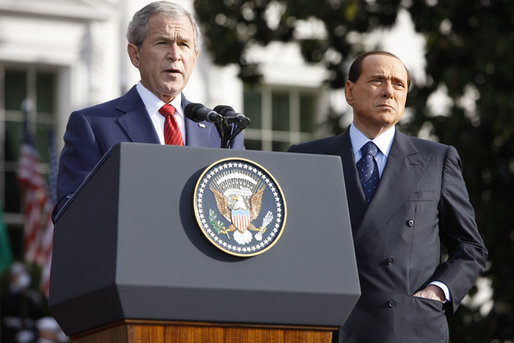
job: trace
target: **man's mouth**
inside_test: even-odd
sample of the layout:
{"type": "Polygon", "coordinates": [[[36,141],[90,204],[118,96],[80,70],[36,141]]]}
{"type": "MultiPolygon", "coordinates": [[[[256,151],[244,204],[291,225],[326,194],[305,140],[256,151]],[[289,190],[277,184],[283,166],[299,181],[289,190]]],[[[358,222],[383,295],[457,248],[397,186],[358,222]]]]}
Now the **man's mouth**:
{"type": "Polygon", "coordinates": [[[173,74],[181,74],[181,71],[179,69],[171,68],[170,69],[166,69],[165,72],[173,74]]]}
{"type": "Polygon", "coordinates": [[[392,105],[386,104],[380,104],[376,107],[383,108],[385,108],[394,110],[394,107],[392,105]]]}

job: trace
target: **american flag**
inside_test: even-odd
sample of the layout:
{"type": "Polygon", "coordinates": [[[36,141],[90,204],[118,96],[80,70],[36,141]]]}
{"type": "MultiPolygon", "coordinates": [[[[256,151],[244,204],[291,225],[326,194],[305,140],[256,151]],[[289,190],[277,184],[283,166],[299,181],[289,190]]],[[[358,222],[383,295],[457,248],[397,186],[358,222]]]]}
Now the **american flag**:
{"type": "MultiPolygon", "coordinates": [[[[34,263],[39,265],[43,269],[41,279],[41,290],[44,295],[48,296],[49,282],[49,269],[51,260],[51,256],[53,237],[53,224],[51,220],[51,214],[55,203],[48,191],[47,191],[45,178],[41,170],[40,158],[34,144],[33,139],[28,126],[28,107],[25,103],[23,107],[24,117],[24,141],[21,148],[17,176],[18,181],[22,190],[23,206],[23,210],[25,218],[24,229],[24,256],[26,263],[34,263]]],[[[52,160],[50,161],[50,176],[53,172],[52,160]]],[[[49,146],[53,146],[52,142],[49,146]]]]}
{"type": "Polygon", "coordinates": [[[50,272],[52,255],[54,226],[51,217],[56,201],[56,190],[57,168],[58,161],[54,138],[53,131],[49,131],[49,157],[48,190],[49,188],[48,195],[44,213],[45,213],[45,221],[44,234],[41,241],[41,249],[42,253],[40,259],[40,264],[43,268],[41,278],[41,292],[48,298],[50,283],[50,272]]]}

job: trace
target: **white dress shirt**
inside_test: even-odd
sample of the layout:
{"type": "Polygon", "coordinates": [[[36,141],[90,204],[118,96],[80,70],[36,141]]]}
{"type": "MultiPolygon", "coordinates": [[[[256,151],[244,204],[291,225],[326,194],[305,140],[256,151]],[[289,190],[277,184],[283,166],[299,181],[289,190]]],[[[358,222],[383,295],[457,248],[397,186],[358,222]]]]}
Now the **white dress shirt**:
{"type": "MultiPolygon", "coordinates": [[[[158,136],[161,144],[165,145],[164,138],[164,127],[165,117],[160,114],[159,110],[165,103],[163,102],[156,96],[142,85],[141,81],[139,81],[136,86],[138,93],[144,104],[158,136]]],[[[181,103],[182,97],[180,92],[170,103],[176,109],[174,117],[179,127],[184,143],[186,142],[186,138],[185,121],[181,103]]]]}
{"type": "MultiPolygon", "coordinates": [[[[378,152],[375,158],[379,171],[379,176],[381,177],[386,164],[387,160],[395,135],[395,125],[381,134],[371,141],[378,147],[378,152]]],[[[350,138],[354,155],[355,162],[359,161],[362,156],[360,149],[370,140],[361,132],[352,123],[349,128],[350,138]]],[[[446,301],[450,301],[450,295],[449,288],[442,281],[434,281],[429,284],[438,286],[444,293],[446,301]]]]}
{"type": "MultiPolygon", "coordinates": [[[[378,152],[375,158],[379,171],[379,176],[381,177],[387,161],[388,154],[389,154],[394,137],[395,133],[395,128],[394,126],[389,129],[371,141],[378,147],[378,152]]],[[[361,132],[352,123],[350,127],[350,137],[354,154],[355,162],[359,161],[362,156],[360,149],[370,140],[361,132]]]]}

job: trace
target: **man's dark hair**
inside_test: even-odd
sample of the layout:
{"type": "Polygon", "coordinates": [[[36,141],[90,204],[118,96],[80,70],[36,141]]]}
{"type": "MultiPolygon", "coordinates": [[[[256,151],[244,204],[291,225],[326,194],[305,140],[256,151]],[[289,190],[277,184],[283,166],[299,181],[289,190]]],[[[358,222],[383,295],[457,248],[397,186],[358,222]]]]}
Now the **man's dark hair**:
{"type": "MultiPolygon", "coordinates": [[[[371,55],[384,55],[393,57],[397,59],[403,63],[397,56],[391,53],[384,51],[370,51],[359,56],[354,60],[350,67],[348,77],[349,81],[356,82],[360,76],[361,73],[362,63],[365,58],[371,55]]],[[[407,72],[407,86],[410,87],[410,74],[408,70],[404,65],[407,72]]]]}

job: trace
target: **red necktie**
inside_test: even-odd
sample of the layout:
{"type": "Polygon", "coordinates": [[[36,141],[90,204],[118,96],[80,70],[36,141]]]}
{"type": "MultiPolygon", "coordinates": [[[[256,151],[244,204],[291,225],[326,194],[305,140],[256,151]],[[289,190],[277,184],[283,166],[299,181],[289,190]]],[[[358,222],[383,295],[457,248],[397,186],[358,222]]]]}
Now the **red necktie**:
{"type": "Polygon", "coordinates": [[[174,114],[176,110],[173,106],[169,104],[164,104],[158,111],[165,117],[164,130],[164,139],[166,145],[178,145],[183,146],[184,144],[180,130],[176,121],[174,117],[174,114]]]}

